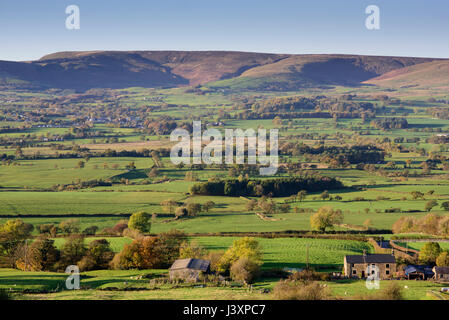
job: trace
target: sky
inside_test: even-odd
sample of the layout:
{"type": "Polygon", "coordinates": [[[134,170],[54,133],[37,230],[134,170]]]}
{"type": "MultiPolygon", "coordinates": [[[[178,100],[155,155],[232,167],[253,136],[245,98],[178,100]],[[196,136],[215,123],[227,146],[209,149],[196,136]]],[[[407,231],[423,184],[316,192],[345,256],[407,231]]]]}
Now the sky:
{"type": "Polygon", "coordinates": [[[272,1],[260,0],[74,0],[0,0],[0,60],[26,61],[38,59],[47,54],[60,51],[121,50],[221,50],[299,54],[314,53],[329,53],[449,58],[449,0],[279,0],[272,1]],[[380,30],[368,30],[364,24],[368,15],[364,11],[368,5],[377,5],[380,10],[380,30]],[[66,8],[70,5],[78,5],[80,12],[80,30],[70,30],[66,28],[66,8]]]}

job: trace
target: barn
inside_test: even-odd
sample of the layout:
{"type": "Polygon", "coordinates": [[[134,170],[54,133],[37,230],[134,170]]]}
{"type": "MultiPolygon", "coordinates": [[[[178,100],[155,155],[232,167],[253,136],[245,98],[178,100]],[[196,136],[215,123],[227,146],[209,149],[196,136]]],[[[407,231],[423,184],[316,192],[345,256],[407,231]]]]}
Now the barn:
{"type": "Polygon", "coordinates": [[[196,282],[201,274],[210,274],[210,261],[199,259],[177,259],[172,265],[169,270],[169,275],[171,280],[178,279],[182,279],[186,281],[192,282],[196,282]]]}
{"type": "Polygon", "coordinates": [[[449,267],[439,267],[435,266],[433,269],[434,274],[434,278],[435,280],[444,281],[449,281],[449,267]]]}

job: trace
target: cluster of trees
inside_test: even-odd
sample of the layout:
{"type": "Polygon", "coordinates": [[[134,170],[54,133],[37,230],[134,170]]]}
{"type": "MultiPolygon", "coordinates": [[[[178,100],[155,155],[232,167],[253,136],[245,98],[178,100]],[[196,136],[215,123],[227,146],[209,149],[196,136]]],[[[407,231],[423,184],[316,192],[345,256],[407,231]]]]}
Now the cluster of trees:
{"type": "Polygon", "coordinates": [[[375,117],[375,106],[369,102],[362,102],[350,101],[350,99],[332,99],[321,96],[310,98],[299,96],[293,97],[278,97],[271,99],[267,99],[260,101],[248,101],[235,107],[244,111],[236,114],[237,119],[273,119],[280,116],[282,119],[305,118],[330,118],[334,117],[343,118],[351,118],[370,117],[375,117]]]}
{"type": "MultiPolygon", "coordinates": [[[[202,247],[194,243],[190,243],[186,234],[180,231],[174,230],[154,236],[144,236],[141,232],[149,232],[151,226],[150,215],[143,212],[132,214],[128,224],[120,223],[124,234],[134,238],[133,242],[125,246],[121,252],[114,254],[107,239],[97,239],[86,244],[85,235],[73,233],[68,236],[60,249],[55,246],[54,241],[46,230],[51,230],[50,225],[41,225],[38,230],[42,233],[37,237],[32,239],[33,226],[19,219],[9,220],[0,225],[0,261],[2,267],[14,267],[26,271],[64,271],[68,265],[77,265],[82,271],[112,268],[117,269],[141,269],[168,268],[177,258],[203,258],[211,261],[211,270],[224,275],[230,275],[234,280],[249,284],[258,276],[262,262],[262,253],[259,243],[253,238],[247,237],[235,240],[232,245],[225,252],[208,252],[202,247]],[[136,231],[128,234],[127,230],[136,231]]],[[[80,232],[75,221],[69,220],[59,226],[67,232],[80,232]]]]}
{"type": "Polygon", "coordinates": [[[249,200],[246,205],[246,209],[249,211],[256,211],[256,210],[260,211],[266,215],[272,215],[280,212],[285,213],[291,212],[291,208],[290,204],[286,203],[279,204],[277,203],[272,199],[267,199],[267,197],[263,196],[257,201],[253,199],[249,200]]]}
{"type": "Polygon", "coordinates": [[[336,161],[340,164],[357,164],[361,163],[370,164],[383,162],[385,157],[385,151],[384,151],[373,145],[356,145],[348,147],[330,146],[323,146],[323,145],[316,147],[300,144],[287,143],[281,146],[280,150],[282,154],[295,156],[300,155],[319,155],[318,160],[328,163],[336,161]]]}
{"type": "Polygon", "coordinates": [[[399,129],[404,129],[408,127],[408,121],[404,118],[393,117],[390,117],[386,118],[379,118],[372,121],[371,124],[373,127],[384,130],[399,129]]]}
{"type": "Polygon", "coordinates": [[[168,199],[161,202],[160,204],[164,212],[171,214],[173,214],[178,218],[189,216],[192,217],[202,212],[206,212],[207,213],[211,210],[217,205],[212,201],[208,201],[203,204],[195,203],[192,202],[186,203],[179,202],[172,199],[168,199]]]}
{"type": "Polygon", "coordinates": [[[130,244],[125,246],[122,251],[115,256],[109,266],[116,269],[141,269],[168,268],[178,258],[184,259],[188,258],[203,259],[211,261],[211,270],[220,274],[229,275],[235,280],[245,283],[251,283],[259,274],[260,268],[262,264],[262,252],[259,243],[253,238],[246,237],[235,240],[232,245],[225,252],[208,252],[202,247],[195,243],[190,243],[186,235],[179,231],[175,230],[152,237],[143,237],[136,239],[130,244]]]}
{"type": "Polygon", "coordinates": [[[171,132],[177,128],[187,129],[190,133],[193,130],[192,123],[190,122],[179,123],[172,119],[168,117],[166,118],[162,118],[149,120],[145,121],[146,133],[153,135],[167,135],[171,134],[171,132]]]}
{"type": "Polygon", "coordinates": [[[71,218],[71,219],[64,220],[57,224],[42,224],[37,226],[37,230],[39,234],[51,237],[55,237],[59,235],[66,235],[81,234],[85,236],[92,236],[98,233],[104,235],[123,235],[124,230],[128,228],[128,220],[123,220],[119,221],[115,226],[109,228],[105,228],[100,231],[97,225],[92,225],[81,230],[81,228],[79,220],[71,218]]]}
{"type": "Polygon", "coordinates": [[[87,246],[83,235],[72,235],[66,239],[60,250],[55,247],[54,241],[42,235],[33,240],[31,244],[23,245],[16,250],[15,255],[15,266],[19,269],[26,271],[64,271],[68,265],[77,265],[83,271],[107,268],[114,255],[109,243],[106,239],[99,239],[92,241],[87,246]]]}
{"type": "Polygon", "coordinates": [[[401,233],[420,232],[433,235],[449,236],[449,216],[439,216],[431,213],[420,218],[406,217],[402,217],[393,224],[392,229],[393,233],[401,233]]]}
{"type": "Polygon", "coordinates": [[[64,271],[67,265],[77,264],[84,270],[88,270],[105,267],[112,258],[113,254],[108,242],[103,239],[93,241],[86,247],[83,235],[75,234],[69,236],[60,250],[55,247],[54,241],[50,239],[48,234],[41,234],[37,238],[31,239],[32,225],[25,223],[20,219],[13,220],[9,220],[0,226],[0,264],[5,267],[16,267],[22,270],[31,271],[64,271]]]}
{"type": "Polygon", "coordinates": [[[419,262],[426,265],[436,265],[440,267],[449,267],[449,250],[443,250],[437,242],[427,242],[420,251],[419,256],[419,262]]]}
{"type": "Polygon", "coordinates": [[[63,185],[60,184],[52,186],[51,190],[58,191],[69,191],[76,190],[93,188],[101,186],[112,186],[112,182],[103,180],[101,179],[93,179],[95,180],[82,181],[75,183],[63,185]]]}
{"type": "Polygon", "coordinates": [[[14,219],[12,220],[8,220],[4,223],[0,225],[0,266],[5,266],[10,267],[13,263],[12,258],[17,249],[18,248],[23,245],[30,236],[35,226],[24,222],[20,219],[14,219]]]}
{"type": "Polygon", "coordinates": [[[210,181],[193,185],[190,189],[191,194],[211,195],[220,196],[260,196],[287,197],[297,193],[302,190],[309,192],[317,192],[327,190],[343,189],[343,184],[334,178],[317,176],[311,176],[309,177],[296,177],[272,179],[260,180],[262,179],[254,180],[243,179],[235,180],[222,180],[210,181]]]}
{"type": "Polygon", "coordinates": [[[142,236],[134,240],[131,244],[125,245],[122,251],[114,256],[111,262],[110,266],[115,269],[144,269],[167,268],[179,257],[180,249],[182,245],[187,239],[186,235],[182,232],[174,230],[166,233],[162,233],[157,236],[142,236]]]}

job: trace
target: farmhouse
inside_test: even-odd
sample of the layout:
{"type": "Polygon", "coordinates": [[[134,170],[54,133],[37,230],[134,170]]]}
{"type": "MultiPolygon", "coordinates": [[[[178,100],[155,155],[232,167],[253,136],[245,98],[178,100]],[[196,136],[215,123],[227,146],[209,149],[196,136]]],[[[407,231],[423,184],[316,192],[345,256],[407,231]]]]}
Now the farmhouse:
{"type": "Polygon", "coordinates": [[[449,267],[437,267],[437,266],[433,268],[434,275],[434,279],[436,280],[445,281],[449,281],[449,267]]]}
{"type": "Polygon", "coordinates": [[[194,282],[198,281],[199,277],[202,273],[206,274],[210,273],[210,261],[199,259],[177,259],[169,269],[169,273],[170,279],[182,279],[187,281],[194,282]]]}
{"type": "Polygon", "coordinates": [[[394,256],[390,254],[368,254],[364,253],[363,255],[349,255],[345,256],[344,261],[344,268],[345,276],[355,278],[365,278],[368,276],[367,272],[369,271],[374,272],[374,270],[369,268],[379,268],[379,275],[380,279],[387,279],[392,277],[396,271],[396,261],[394,256]]]}

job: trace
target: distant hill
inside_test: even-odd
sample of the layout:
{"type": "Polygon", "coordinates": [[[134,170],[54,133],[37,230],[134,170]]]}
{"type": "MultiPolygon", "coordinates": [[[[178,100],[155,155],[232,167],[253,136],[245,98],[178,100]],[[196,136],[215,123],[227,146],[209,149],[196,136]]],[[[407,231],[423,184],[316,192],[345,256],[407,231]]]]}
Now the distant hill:
{"type": "Polygon", "coordinates": [[[136,86],[145,87],[172,87],[192,85],[207,85],[214,88],[232,89],[277,90],[292,90],[305,87],[318,87],[338,85],[355,86],[395,71],[430,63],[447,61],[433,59],[398,57],[354,56],[356,55],[295,55],[216,51],[91,51],[89,52],[62,52],[50,54],[36,61],[24,62],[0,61],[0,86],[15,88],[67,88],[79,90],[86,90],[92,88],[123,88],[136,86]]]}
{"type": "Polygon", "coordinates": [[[449,90],[449,60],[439,60],[437,61],[429,62],[411,66],[391,71],[380,76],[366,81],[366,83],[384,87],[397,88],[413,88],[426,89],[428,88],[444,90],[449,90]]]}

